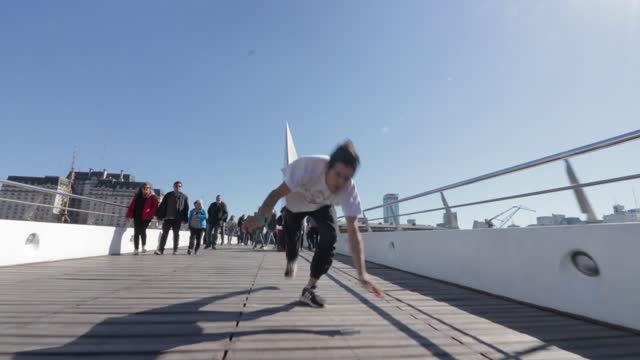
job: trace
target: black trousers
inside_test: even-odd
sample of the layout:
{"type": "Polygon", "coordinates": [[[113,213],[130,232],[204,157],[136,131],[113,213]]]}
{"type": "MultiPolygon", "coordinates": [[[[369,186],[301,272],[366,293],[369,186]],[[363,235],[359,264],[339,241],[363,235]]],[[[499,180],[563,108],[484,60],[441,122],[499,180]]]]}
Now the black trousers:
{"type": "Polygon", "coordinates": [[[198,251],[201,245],[201,241],[204,233],[206,229],[199,228],[201,229],[190,228],[189,250],[194,250],[194,240],[195,242],[195,252],[199,252],[198,251]]]}
{"type": "Polygon", "coordinates": [[[214,223],[212,227],[212,234],[211,241],[214,247],[216,245],[218,237],[218,233],[220,233],[221,240],[221,245],[224,245],[224,230],[225,226],[224,222],[219,222],[221,223],[214,223]]]}
{"type": "Polygon", "coordinates": [[[319,233],[319,239],[316,245],[316,249],[311,263],[310,276],[316,279],[327,273],[331,266],[335,253],[335,244],[337,240],[338,228],[335,209],[331,204],[314,211],[294,213],[287,208],[284,211],[284,233],[286,244],[286,255],[288,261],[296,260],[299,254],[299,245],[302,240],[301,232],[302,222],[306,216],[310,216],[316,222],[319,233]]]}
{"type": "Polygon", "coordinates": [[[146,231],[151,220],[146,220],[138,219],[134,218],[134,249],[138,251],[140,240],[142,241],[142,246],[145,247],[146,241],[147,236],[146,231]]]}
{"type": "Polygon", "coordinates": [[[159,246],[158,245],[158,250],[163,254],[165,247],[170,229],[173,231],[173,250],[177,251],[179,243],[179,233],[181,225],[181,221],[177,219],[167,219],[163,221],[162,229],[162,233],[159,246]]]}

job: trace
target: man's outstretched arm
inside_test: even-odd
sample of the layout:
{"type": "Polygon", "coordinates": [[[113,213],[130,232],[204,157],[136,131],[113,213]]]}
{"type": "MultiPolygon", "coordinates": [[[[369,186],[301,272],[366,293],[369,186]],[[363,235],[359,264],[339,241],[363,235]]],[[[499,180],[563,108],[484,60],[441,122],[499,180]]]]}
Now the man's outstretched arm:
{"type": "Polygon", "coordinates": [[[373,282],[369,278],[366,268],[363,244],[361,236],[357,224],[357,217],[346,217],[349,243],[354,265],[358,274],[358,278],[362,285],[378,297],[383,297],[383,291],[373,282]]]}
{"type": "Polygon", "coordinates": [[[283,181],[277,188],[270,192],[258,210],[258,216],[249,216],[243,224],[243,229],[246,231],[251,231],[257,228],[264,226],[269,216],[271,216],[273,209],[279,200],[289,194],[291,191],[287,184],[283,181]]]}

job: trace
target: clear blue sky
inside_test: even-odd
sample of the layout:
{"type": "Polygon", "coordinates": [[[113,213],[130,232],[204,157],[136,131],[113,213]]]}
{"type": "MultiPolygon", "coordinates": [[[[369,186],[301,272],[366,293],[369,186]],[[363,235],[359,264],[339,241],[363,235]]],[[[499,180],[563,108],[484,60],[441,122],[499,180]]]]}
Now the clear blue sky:
{"type": "MultiPolygon", "coordinates": [[[[185,191],[192,199],[203,197],[210,202],[220,192],[235,215],[252,211],[281,179],[285,120],[290,123],[299,154],[327,153],[344,138],[352,138],[364,161],[356,179],[365,206],[377,205],[388,191],[409,195],[640,128],[640,1],[556,0],[524,1],[195,1],[4,1],[0,2],[0,175],[65,175],[69,169],[74,146],[78,147],[78,167],[85,171],[91,167],[118,172],[122,169],[167,191],[175,179],[182,179],[185,191]]],[[[447,193],[451,204],[568,184],[560,163],[447,193]]],[[[576,171],[583,182],[639,171],[640,142],[574,159],[576,171]]],[[[536,214],[516,215],[516,223],[525,224],[552,212],[578,215],[578,209],[570,193],[464,209],[459,216],[463,227],[519,203],[538,210],[536,214]]],[[[586,190],[599,216],[609,212],[614,201],[633,208],[633,186],[640,197],[640,183],[632,182],[586,190]]],[[[401,205],[401,212],[439,205],[438,196],[401,205]]],[[[421,222],[436,223],[442,214],[418,217],[421,222]]]]}

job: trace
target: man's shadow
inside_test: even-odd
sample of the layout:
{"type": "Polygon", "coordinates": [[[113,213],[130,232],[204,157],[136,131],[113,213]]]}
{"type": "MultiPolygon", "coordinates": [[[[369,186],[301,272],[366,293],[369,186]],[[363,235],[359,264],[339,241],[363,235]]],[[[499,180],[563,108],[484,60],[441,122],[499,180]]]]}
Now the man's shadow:
{"type": "MultiPolygon", "coordinates": [[[[291,310],[297,306],[296,302],[249,312],[233,311],[204,311],[200,309],[214,302],[247,294],[249,290],[243,290],[148,310],[127,315],[109,318],[99,323],[84,334],[65,345],[15,353],[13,359],[20,360],[38,358],[47,356],[70,357],[111,356],[115,357],[135,354],[136,358],[145,359],[155,359],[165,351],[186,345],[227,340],[254,335],[267,334],[313,334],[323,336],[342,336],[355,334],[351,331],[337,330],[316,331],[292,328],[244,331],[235,331],[236,322],[251,321],[291,310]],[[197,322],[229,322],[229,330],[215,333],[205,333],[197,322]]],[[[262,287],[251,291],[277,290],[277,287],[262,287]]]]}

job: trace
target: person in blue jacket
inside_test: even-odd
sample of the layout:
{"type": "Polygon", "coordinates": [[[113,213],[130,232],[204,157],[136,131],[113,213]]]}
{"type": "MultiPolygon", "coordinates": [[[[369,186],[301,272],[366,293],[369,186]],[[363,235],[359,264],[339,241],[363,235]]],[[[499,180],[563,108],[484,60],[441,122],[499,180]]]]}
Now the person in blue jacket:
{"type": "Polygon", "coordinates": [[[190,211],[188,220],[189,222],[190,233],[190,237],[188,251],[188,255],[192,254],[196,255],[201,245],[201,241],[204,233],[207,227],[207,212],[203,209],[201,200],[196,200],[194,203],[195,208],[190,211]],[[195,241],[195,250],[194,247],[194,239],[195,241]]]}

